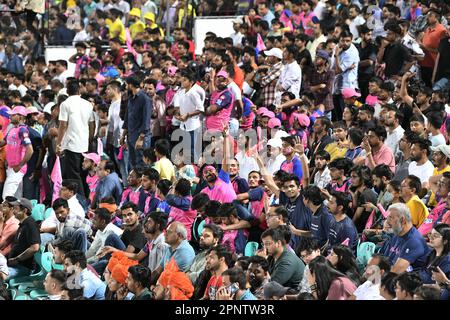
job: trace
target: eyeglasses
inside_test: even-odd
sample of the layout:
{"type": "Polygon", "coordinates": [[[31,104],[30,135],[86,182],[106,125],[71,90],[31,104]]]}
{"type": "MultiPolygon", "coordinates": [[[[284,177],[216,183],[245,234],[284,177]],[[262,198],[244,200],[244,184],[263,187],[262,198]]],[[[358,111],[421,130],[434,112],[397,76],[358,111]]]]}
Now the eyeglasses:
{"type": "Polygon", "coordinates": [[[262,243],[264,247],[267,247],[272,245],[275,243],[272,241],[270,242],[264,242],[262,243]]]}

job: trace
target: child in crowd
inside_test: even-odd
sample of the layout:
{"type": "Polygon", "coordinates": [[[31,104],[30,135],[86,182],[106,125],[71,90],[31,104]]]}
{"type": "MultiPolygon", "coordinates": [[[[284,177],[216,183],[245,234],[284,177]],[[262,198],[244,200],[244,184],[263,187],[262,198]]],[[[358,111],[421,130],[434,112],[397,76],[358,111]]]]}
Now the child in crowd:
{"type": "Polygon", "coordinates": [[[167,202],[166,196],[167,196],[170,190],[172,185],[170,181],[166,179],[162,179],[158,182],[156,190],[156,195],[160,201],[160,202],[157,208],[157,211],[160,211],[169,214],[171,209],[170,205],[167,202]]]}
{"type": "Polygon", "coordinates": [[[174,166],[168,158],[170,154],[170,143],[164,139],[159,139],[155,144],[155,154],[158,159],[155,164],[155,168],[160,175],[160,179],[166,179],[172,182],[176,181],[175,176],[175,171],[174,166]]]}
{"type": "Polygon", "coordinates": [[[95,197],[95,193],[99,179],[97,172],[97,167],[101,160],[99,155],[95,153],[83,153],[84,161],[83,159],[82,166],[83,170],[88,171],[86,178],[86,182],[88,186],[89,190],[89,200],[92,205],[95,197]]]}

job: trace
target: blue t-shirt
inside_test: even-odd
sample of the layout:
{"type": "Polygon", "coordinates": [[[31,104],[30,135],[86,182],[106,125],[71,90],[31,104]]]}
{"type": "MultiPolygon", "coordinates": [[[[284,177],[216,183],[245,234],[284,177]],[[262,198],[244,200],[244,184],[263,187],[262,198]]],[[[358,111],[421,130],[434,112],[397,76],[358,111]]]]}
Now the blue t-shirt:
{"type": "Polygon", "coordinates": [[[248,191],[249,197],[249,201],[259,201],[263,198],[264,192],[263,188],[261,187],[258,187],[251,189],[248,191]]]}
{"type": "Polygon", "coordinates": [[[329,238],[329,243],[330,247],[335,245],[340,244],[348,238],[349,238],[349,247],[355,251],[358,241],[358,233],[354,224],[352,220],[347,216],[343,220],[338,222],[334,218],[330,225],[329,238]]]}
{"type": "Polygon", "coordinates": [[[215,104],[218,108],[219,110],[225,109],[229,107],[233,99],[232,97],[232,93],[228,90],[224,90],[219,97],[215,102],[215,104]]]}
{"type": "Polygon", "coordinates": [[[303,175],[302,170],[302,165],[300,159],[296,156],[293,157],[292,161],[285,160],[281,165],[280,169],[289,173],[296,175],[299,179],[301,181],[303,175]]]}
{"type": "MultiPolygon", "coordinates": [[[[290,223],[296,228],[301,230],[310,231],[311,229],[311,224],[312,214],[311,210],[304,205],[303,200],[303,196],[300,194],[295,201],[291,202],[284,192],[280,192],[280,204],[284,206],[288,212],[288,218],[290,223]]],[[[296,248],[300,240],[300,236],[295,236],[293,235],[289,244],[292,248],[296,248]]]]}
{"type": "Polygon", "coordinates": [[[436,258],[434,252],[434,250],[432,250],[429,255],[427,259],[428,263],[420,270],[419,274],[423,282],[427,284],[432,284],[435,282],[432,278],[432,275],[431,266],[437,266],[446,274],[447,278],[450,278],[450,254],[448,254],[441,258],[436,258]]]}
{"type": "Polygon", "coordinates": [[[250,291],[248,288],[244,293],[238,300],[258,300],[250,291]]]}
{"type": "Polygon", "coordinates": [[[417,230],[414,226],[405,235],[401,236],[393,236],[381,250],[380,253],[388,258],[393,266],[399,257],[406,260],[410,263],[410,267],[414,270],[421,268],[425,263],[430,250],[425,241],[423,237],[417,230]]]}
{"type": "Polygon", "coordinates": [[[178,247],[174,250],[169,246],[166,250],[162,259],[161,260],[160,265],[163,269],[173,256],[178,267],[182,272],[186,272],[190,267],[192,263],[195,256],[195,252],[194,250],[187,240],[183,240],[178,247]]]}
{"type": "Polygon", "coordinates": [[[329,212],[325,205],[321,205],[313,215],[312,213],[311,222],[311,237],[317,239],[321,247],[327,242],[330,231],[330,226],[334,218],[329,212]]]}

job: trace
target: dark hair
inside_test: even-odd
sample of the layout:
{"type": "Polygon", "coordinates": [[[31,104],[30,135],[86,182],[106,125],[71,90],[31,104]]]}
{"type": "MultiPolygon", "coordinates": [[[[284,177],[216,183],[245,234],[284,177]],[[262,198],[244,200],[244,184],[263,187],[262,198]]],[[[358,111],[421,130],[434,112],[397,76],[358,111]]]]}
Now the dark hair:
{"type": "Polygon", "coordinates": [[[318,187],[313,185],[309,185],[311,186],[308,186],[304,189],[303,194],[304,199],[310,201],[316,206],[317,206],[323,203],[324,198],[318,187]]]}
{"type": "Polygon", "coordinates": [[[378,263],[377,266],[378,266],[380,270],[384,270],[386,274],[387,273],[390,271],[391,267],[390,262],[388,258],[378,253],[374,253],[371,258],[374,259],[374,258],[378,259],[378,263]]]}
{"type": "Polygon", "coordinates": [[[167,216],[164,212],[158,211],[151,211],[146,217],[144,222],[144,226],[147,223],[149,219],[152,219],[154,223],[158,225],[158,230],[162,232],[165,229],[167,225],[168,219],[167,221],[167,216]]]}
{"type": "Polygon", "coordinates": [[[275,208],[275,214],[283,216],[282,217],[282,219],[285,223],[288,219],[288,213],[287,209],[284,206],[276,204],[274,205],[272,205],[270,206],[275,208]]]}
{"type": "Polygon", "coordinates": [[[301,252],[303,251],[307,251],[309,253],[321,249],[321,246],[318,240],[314,238],[301,237],[298,245],[296,249],[297,256],[301,256],[301,252]]]}
{"type": "Polygon", "coordinates": [[[331,197],[332,195],[336,200],[336,202],[337,206],[341,206],[343,207],[342,211],[347,214],[348,213],[352,211],[351,206],[350,208],[351,199],[346,193],[338,191],[332,190],[330,193],[331,197]]]}
{"type": "Polygon", "coordinates": [[[198,193],[192,198],[191,207],[194,210],[196,210],[207,205],[207,204],[210,200],[209,196],[207,194],[203,193],[198,193]]]}
{"type": "Polygon", "coordinates": [[[371,188],[372,186],[371,171],[369,167],[364,165],[357,165],[352,168],[351,171],[358,175],[358,176],[366,187],[371,188]]]}
{"type": "Polygon", "coordinates": [[[285,236],[283,232],[281,232],[281,229],[277,228],[273,229],[267,229],[262,233],[261,238],[262,239],[269,237],[271,237],[274,242],[276,242],[280,241],[281,243],[285,243],[285,236]]]}
{"type": "Polygon", "coordinates": [[[105,171],[109,171],[110,174],[114,172],[115,170],[115,165],[113,161],[111,160],[106,160],[104,164],[104,169],[105,171]]]}
{"type": "Polygon", "coordinates": [[[78,81],[74,80],[70,81],[67,81],[66,85],[67,89],[67,93],[69,96],[76,95],[79,93],[79,85],[78,81]]]}
{"type": "Polygon", "coordinates": [[[139,283],[140,286],[144,288],[149,288],[150,286],[151,271],[148,267],[141,265],[135,265],[130,267],[129,267],[128,271],[131,277],[135,282],[139,283]]]}
{"type": "Polygon", "coordinates": [[[126,78],[126,83],[133,86],[133,87],[137,88],[141,87],[140,86],[141,81],[140,80],[137,76],[133,75],[126,78]]]}
{"type": "Polygon", "coordinates": [[[220,217],[226,217],[237,216],[237,210],[233,203],[222,203],[220,207],[217,212],[217,216],[220,217]]]}
{"type": "Polygon", "coordinates": [[[55,212],[58,208],[62,207],[66,209],[69,208],[68,201],[64,199],[60,198],[59,198],[55,200],[52,206],[52,207],[55,212]]]}
{"type": "Polygon", "coordinates": [[[62,186],[73,192],[75,194],[77,193],[78,189],[78,184],[75,180],[69,179],[67,180],[63,180],[62,182],[62,186]]]}
{"type": "Polygon", "coordinates": [[[353,34],[348,30],[343,27],[342,28],[343,30],[342,31],[339,38],[341,39],[344,38],[349,38],[353,39],[353,34]]]}
{"type": "Polygon", "coordinates": [[[405,179],[405,180],[408,179],[408,187],[412,189],[415,189],[415,194],[420,194],[422,190],[422,184],[420,178],[414,175],[408,175],[405,179]]]}
{"type": "Polygon", "coordinates": [[[443,240],[444,244],[443,250],[441,254],[442,257],[445,257],[449,254],[450,250],[450,226],[446,224],[442,223],[441,224],[437,224],[434,228],[438,233],[442,235],[443,240]],[[444,242],[447,241],[447,243],[444,242]]]}
{"type": "Polygon", "coordinates": [[[225,262],[227,266],[230,266],[232,262],[232,254],[230,250],[227,246],[221,245],[217,245],[209,249],[208,253],[214,251],[219,259],[224,258],[224,262],[225,262]]]}
{"type": "Polygon", "coordinates": [[[385,127],[383,126],[376,126],[368,130],[371,131],[381,140],[384,141],[387,137],[387,132],[385,127]]]}
{"type": "Polygon", "coordinates": [[[318,117],[317,116],[316,121],[320,120],[321,125],[324,125],[326,130],[328,130],[332,128],[333,126],[331,120],[329,118],[325,116],[320,116],[322,117],[318,117]]]}
{"type": "Polygon", "coordinates": [[[264,272],[268,272],[269,268],[269,264],[267,260],[267,259],[264,258],[260,256],[254,255],[256,256],[251,256],[248,261],[249,261],[249,264],[256,264],[260,266],[264,271],[264,272]]]}
{"type": "Polygon", "coordinates": [[[354,282],[356,286],[360,285],[361,281],[355,256],[353,254],[352,250],[347,246],[340,244],[332,247],[333,252],[337,255],[338,259],[337,264],[335,268],[339,271],[346,275],[354,282]]]}
{"type": "Polygon", "coordinates": [[[342,170],[344,171],[344,175],[348,175],[349,174],[352,167],[353,167],[353,163],[350,159],[346,158],[339,158],[330,162],[328,165],[329,168],[335,168],[338,170],[342,170]]]}
{"type": "Polygon", "coordinates": [[[176,193],[177,192],[181,195],[179,196],[185,197],[189,195],[190,195],[191,188],[191,184],[187,179],[183,178],[181,178],[181,180],[180,178],[176,184],[175,189],[176,193]]]}
{"type": "Polygon", "coordinates": [[[160,176],[157,170],[153,168],[151,168],[144,170],[143,175],[144,176],[146,176],[149,180],[158,181],[159,181],[160,177],[160,176]]]}
{"type": "Polygon", "coordinates": [[[73,244],[71,240],[66,240],[60,239],[53,244],[53,246],[65,254],[73,250],[73,244]]]}
{"type": "Polygon", "coordinates": [[[397,22],[395,21],[388,21],[384,26],[384,30],[387,31],[391,31],[398,35],[401,35],[401,29],[397,22]]]}
{"type": "Polygon", "coordinates": [[[414,121],[419,122],[423,124],[425,123],[425,120],[423,116],[419,114],[414,114],[410,119],[409,121],[410,123],[414,121]]]}
{"type": "Polygon", "coordinates": [[[222,276],[229,276],[231,284],[232,283],[238,283],[240,291],[241,290],[245,290],[247,282],[245,272],[240,268],[235,267],[230,269],[225,270],[222,274],[222,276]]]}
{"type": "Polygon", "coordinates": [[[73,250],[71,251],[70,251],[65,254],[65,258],[70,260],[70,261],[74,266],[77,262],[78,263],[80,264],[80,268],[85,269],[87,265],[87,259],[85,255],[82,251],[78,250],[73,250]]]}
{"type": "Polygon", "coordinates": [[[67,279],[67,276],[65,272],[61,270],[58,270],[54,269],[49,272],[49,276],[58,282],[58,284],[62,287],[65,283],[67,279]]]}
{"type": "Polygon", "coordinates": [[[421,297],[424,300],[440,300],[440,296],[441,294],[439,289],[433,286],[429,285],[422,285],[415,290],[414,294],[421,297]]]}
{"type": "Polygon", "coordinates": [[[317,294],[318,300],[324,300],[327,298],[329,289],[331,285],[334,280],[340,277],[345,277],[345,275],[333,268],[324,256],[318,256],[311,261],[308,266],[310,271],[315,277],[317,288],[317,294]]]}
{"type": "Polygon", "coordinates": [[[105,208],[97,208],[95,211],[95,215],[99,217],[102,220],[106,221],[106,223],[109,223],[111,220],[111,215],[109,211],[105,208]]]}
{"type": "Polygon", "coordinates": [[[210,223],[204,225],[204,229],[209,229],[212,233],[214,238],[217,239],[219,244],[222,240],[223,236],[223,231],[219,226],[215,224],[210,223]]]}
{"type": "Polygon", "coordinates": [[[396,277],[395,282],[401,289],[401,290],[412,296],[417,288],[421,286],[423,282],[418,273],[414,272],[405,272],[401,274],[396,277]]]}
{"type": "Polygon", "coordinates": [[[214,200],[210,200],[205,206],[205,215],[208,217],[218,217],[218,212],[221,206],[221,203],[218,201],[214,200]]]}
{"type": "Polygon", "coordinates": [[[299,187],[301,183],[300,184],[300,179],[294,174],[288,174],[285,178],[283,182],[284,183],[291,181],[294,181],[298,187],[299,187]]]}
{"type": "Polygon", "coordinates": [[[384,287],[387,292],[393,297],[397,296],[396,295],[395,289],[395,285],[396,279],[398,275],[397,274],[392,272],[387,272],[381,279],[380,288],[384,287]]]}
{"type": "Polygon", "coordinates": [[[146,148],[148,149],[144,149],[143,153],[143,157],[145,157],[147,158],[153,163],[157,161],[157,158],[155,152],[153,148],[146,148]]]}
{"type": "Polygon", "coordinates": [[[128,201],[124,203],[121,207],[121,209],[122,211],[126,209],[132,209],[133,212],[137,213],[139,209],[138,210],[138,206],[134,203],[130,201],[128,201]]]}
{"type": "Polygon", "coordinates": [[[292,236],[292,232],[290,228],[287,224],[284,224],[277,226],[275,229],[279,231],[283,236],[284,242],[283,240],[283,245],[285,245],[290,242],[292,236]]]}
{"type": "Polygon", "coordinates": [[[428,124],[429,122],[430,124],[430,125],[437,129],[440,129],[445,120],[440,113],[441,112],[429,112],[431,113],[427,113],[428,124]]]}
{"type": "Polygon", "coordinates": [[[384,177],[388,180],[391,180],[393,176],[393,174],[389,167],[385,164],[379,164],[381,165],[377,165],[372,171],[372,175],[375,176],[380,177],[378,178],[384,177]]]}
{"type": "Polygon", "coordinates": [[[156,151],[160,154],[165,156],[169,156],[170,150],[170,142],[165,139],[159,139],[155,144],[155,151],[156,151]]]}
{"type": "Polygon", "coordinates": [[[323,150],[319,150],[316,154],[315,158],[317,159],[318,158],[325,159],[323,160],[329,161],[330,159],[330,155],[327,151],[323,150]]]}
{"type": "Polygon", "coordinates": [[[167,195],[172,185],[172,184],[169,180],[165,179],[160,179],[157,184],[157,187],[161,192],[165,197],[167,195]]]}

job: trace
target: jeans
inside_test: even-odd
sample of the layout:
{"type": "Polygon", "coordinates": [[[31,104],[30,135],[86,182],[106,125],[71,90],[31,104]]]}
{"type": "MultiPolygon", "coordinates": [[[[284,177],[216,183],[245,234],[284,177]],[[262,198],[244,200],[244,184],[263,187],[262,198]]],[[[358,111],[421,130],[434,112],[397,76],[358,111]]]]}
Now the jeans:
{"type": "Polygon", "coordinates": [[[87,234],[86,233],[83,229],[79,228],[80,229],[68,228],[64,228],[63,239],[71,240],[73,245],[73,250],[79,250],[83,252],[84,253],[86,253],[88,246],[87,234]]]}
{"type": "Polygon", "coordinates": [[[27,276],[31,274],[32,270],[24,266],[20,265],[16,265],[15,267],[8,267],[8,270],[9,274],[6,280],[7,281],[14,278],[19,277],[27,276]]]}
{"type": "MultiPolygon", "coordinates": [[[[122,251],[126,251],[126,246],[120,238],[120,237],[115,234],[111,234],[106,238],[105,242],[105,246],[110,246],[122,251]]],[[[107,254],[98,261],[94,263],[91,264],[98,274],[102,275],[108,263],[111,256],[110,254],[107,254]]]]}
{"type": "Polygon", "coordinates": [[[50,233],[42,233],[40,234],[41,242],[41,246],[46,246],[47,243],[51,242],[55,239],[55,235],[54,235],[50,233]]]}
{"type": "Polygon", "coordinates": [[[333,101],[334,107],[332,111],[333,121],[343,120],[342,119],[342,115],[345,105],[342,94],[336,94],[338,95],[333,95],[333,101]]]}
{"type": "Polygon", "coordinates": [[[144,165],[143,158],[143,148],[138,150],[135,149],[135,143],[130,143],[132,142],[128,143],[127,143],[129,155],[129,165],[132,169],[133,168],[137,166],[141,166],[144,165]]]}
{"type": "Polygon", "coordinates": [[[30,178],[33,172],[29,173],[27,173],[23,178],[23,197],[29,199],[35,199],[39,200],[39,179],[35,180],[31,180],[30,178]]]}
{"type": "Polygon", "coordinates": [[[79,187],[78,193],[84,194],[83,182],[81,178],[81,172],[82,154],[73,152],[69,150],[64,150],[60,158],[61,162],[61,166],[62,174],[63,179],[69,179],[74,180],[78,183],[79,187]]]}
{"type": "Polygon", "coordinates": [[[201,127],[197,129],[189,132],[191,139],[191,161],[190,163],[194,164],[198,163],[199,159],[199,155],[201,154],[201,146],[202,148],[201,139],[198,138],[201,137],[201,127]]]}
{"type": "Polygon", "coordinates": [[[124,149],[123,150],[122,155],[122,159],[120,160],[117,158],[119,154],[120,148],[115,148],[114,146],[114,159],[119,169],[122,178],[122,182],[125,188],[126,187],[128,186],[127,179],[129,171],[129,154],[128,150],[124,149]]]}
{"type": "Polygon", "coordinates": [[[440,79],[434,83],[433,87],[433,91],[448,90],[450,90],[450,82],[448,78],[442,78],[440,79]]]}

